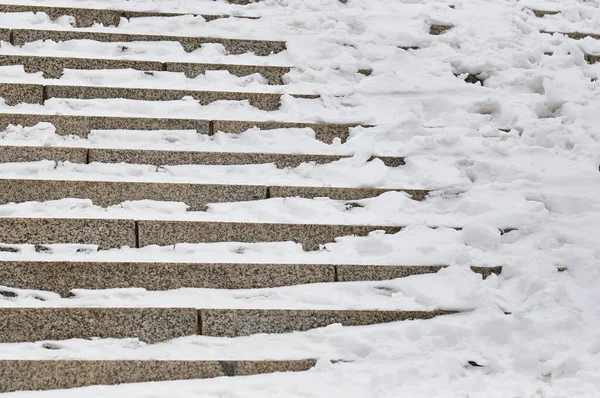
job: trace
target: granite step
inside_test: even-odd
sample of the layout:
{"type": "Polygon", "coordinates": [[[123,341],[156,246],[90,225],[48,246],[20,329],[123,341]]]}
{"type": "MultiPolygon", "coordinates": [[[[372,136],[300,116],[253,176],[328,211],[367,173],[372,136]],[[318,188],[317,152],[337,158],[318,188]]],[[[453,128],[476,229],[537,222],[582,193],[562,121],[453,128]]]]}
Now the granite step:
{"type": "Polygon", "coordinates": [[[179,380],[202,379],[229,376],[245,376],[278,372],[298,372],[308,370],[316,365],[316,359],[299,359],[295,360],[208,360],[204,361],[200,360],[0,360],[0,393],[16,391],[67,389],[95,385],[113,385],[127,383],[179,380]]]}
{"type": "Polygon", "coordinates": [[[150,200],[172,202],[183,202],[189,206],[188,211],[203,211],[209,203],[219,203],[263,200],[272,197],[298,197],[307,198],[328,197],[335,200],[357,200],[376,197],[386,192],[397,191],[406,192],[417,200],[424,200],[428,191],[395,189],[339,188],[300,186],[277,186],[234,184],[163,183],[153,182],[68,180],[28,179],[14,179],[0,178],[0,204],[57,200],[67,198],[90,199],[96,206],[107,207],[120,204],[126,201],[150,200]]]}
{"type": "MultiPolygon", "coordinates": [[[[160,118],[132,117],[64,115],[34,114],[0,113],[0,131],[11,125],[27,127],[32,127],[40,123],[45,122],[53,124],[56,129],[56,133],[62,135],[71,134],[86,138],[92,130],[194,130],[201,134],[214,134],[218,132],[233,134],[238,134],[254,128],[264,130],[298,128],[309,128],[314,131],[316,139],[330,144],[336,138],[340,138],[342,142],[347,140],[350,134],[350,129],[358,127],[369,128],[374,126],[357,124],[313,123],[270,121],[216,120],[160,118]]],[[[5,90],[9,91],[7,95],[11,95],[10,91],[12,86],[8,85],[5,90]]],[[[0,84],[0,97],[4,86],[0,84]]]]}
{"type": "Polygon", "coordinates": [[[11,42],[11,29],[7,28],[0,28],[0,41],[11,42]]]}
{"type": "Polygon", "coordinates": [[[432,35],[440,35],[453,28],[454,27],[453,25],[433,24],[431,24],[429,30],[429,34],[432,35]]]}
{"type": "Polygon", "coordinates": [[[55,147],[17,146],[0,146],[0,163],[35,162],[43,160],[48,160],[58,162],[64,162],[79,163],[83,164],[87,163],[88,152],[87,148],[69,147],[55,147]]]}
{"type": "Polygon", "coordinates": [[[556,15],[560,13],[560,11],[554,11],[535,9],[530,9],[536,17],[541,18],[547,15],[556,15]]]}
{"type": "Polygon", "coordinates": [[[540,31],[540,33],[549,34],[559,34],[564,35],[572,39],[576,40],[580,40],[589,37],[595,39],[600,40],[600,33],[580,32],[572,32],[552,31],[540,31]]]}
{"type": "Polygon", "coordinates": [[[7,218],[0,218],[0,243],[11,244],[47,244],[64,243],[97,245],[101,249],[119,248],[124,246],[131,247],[144,247],[150,245],[167,246],[183,243],[248,242],[249,243],[294,241],[303,245],[304,250],[319,250],[319,245],[333,242],[337,237],[350,236],[365,236],[374,231],[384,231],[390,235],[403,230],[402,226],[316,224],[268,223],[201,221],[145,220],[117,219],[59,218],[7,218]]]}
{"type": "MultiPolygon", "coordinates": [[[[176,263],[154,262],[82,262],[60,261],[0,261],[0,278],[2,285],[12,288],[51,291],[67,298],[73,289],[95,289],[142,288],[155,291],[186,288],[229,289],[243,289],[268,288],[306,284],[363,281],[375,281],[390,280],[415,275],[435,273],[446,266],[440,265],[363,265],[246,263],[176,263]]],[[[472,271],[480,274],[485,278],[492,274],[499,274],[502,267],[471,267],[472,271]]]]}
{"type": "Polygon", "coordinates": [[[0,343],[8,343],[49,340],[63,340],[75,338],[86,339],[95,337],[102,338],[137,338],[150,344],[185,336],[200,335],[219,337],[243,336],[261,333],[287,333],[297,331],[304,331],[337,323],[347,326],[359,326],[417,319],[430,319],[436,316],[454,314],[453,310],[413,311],[389,310],[319,310],[259,309],[207,309],[181,308],[42,308],[2,307],[0,311],[0,343]]]}
{"type": "MultiPolygon", "coordinates": [[[[76,8],[72,7],[30,5],[4,4],[0,4],[0,13],[14,13],[39,12],[47,14],[52,21],[63,16],[69,16],[75,18],[75,27],[89,27],[96,23],[108,26],[118,26],[122,18],[129,19],[133,18],[156,17],[176,17],[184,15],[200,16],[207,21],[212,21],[217,19],[231,17],[227,15],[221,15],[190,13],[178,13],[147,11],[136,11],[109,9],[76,8]]],[[[241,17],[239,18],[260,19],[257,17],[241,17]]]]}
{"type": "Polygon", "coordinates": [[[286,49],[285,41],[256,40],[207,37],[179,36],[144,34],[99,32],[79,30],[53,30],[35,29],[13,28],[11,32],[11,44],[18,46],[42,40],[50,40],[56,42],[62,42],[72,40],[91,40],[101,42],[121,43],[138,42],[163,42],[168,41],[179,42],[185,52],[191,52],[200,48],[202,44],[211,43],[220,44],[224,46],[228,54],[235,54],[254,53],[260,56],[264,56],[280,52],[286,49]]]}
{"type": "MultiPolygon", "coordinates": [[[[265,111],[275,111],[280,107],[282,94],[275,93],[213,91],[155,88],[142,88],[95,86],[53,85],[25,84],[21,83],[0,83],[0,97],[4,98],[9,106],[23,103],[44,104],[45,100],[53,98],[68,99],[126,99],[144,101],[173,101],[180,100],[185,97],[192,97],[202,105],[207,105],[216,101],[249,101],[250,105],[265,111]]],[[[312,99],[318,99],[320,95],[306,94],[288,94],[295,98],[312,99]]]]}
{"type": "Polygon", "coordinates": [[[141,71],[154,72],[164,71],[178,73],[184,73],[187,78],[194,78],[209,71],[225,70],[233,75],[242,77],[260,73],[272,85],[283,85],[283,76],[290,71],[291,67],[277,66],[222,64],[213,64],[186,62],[167,62],[143,60],[96,58],[63,57],[45,56],[0,54],[0,66],[23,65],[25,72],[30,73],[42,72],[45,79],[60,79],[65,69],[82,70],[101,70],[132,69],[141,71]]]}

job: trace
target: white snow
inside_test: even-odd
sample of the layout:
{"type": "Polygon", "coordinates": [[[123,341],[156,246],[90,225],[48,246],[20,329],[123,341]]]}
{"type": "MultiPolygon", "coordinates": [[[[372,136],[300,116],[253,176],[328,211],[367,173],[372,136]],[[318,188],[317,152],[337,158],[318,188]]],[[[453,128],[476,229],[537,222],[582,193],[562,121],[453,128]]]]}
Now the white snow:
{"type": "MultiPolygon", "coordinates": [[[[20,48],[2,43],[0,53],[293,66],[282,87],[268,87],[260,76],[237,77],[221,71],[191,79],[162,72],[150,76],[138,71],[67,71],[60,80],[44,82],[40,73],[27,75],[20,66],[0,67],[0,81],[44,83],[320,94],[321,100],[303,100],[284,96],[280,111],[263,112],[246,103],[220,102],[202,106],[190,99],[157,103],[121,100],[48,100],[44,106],[24,104],[11,107],[0,101],[0,112],[330,122],[378,124],[374,129],[354,129],[348,142],[320,143],[309,129],[260,131],[204,137],[188,131],[158,132],[94,131],[87,139],[57,136],[52,126],[10,127],[0,134],[0,145],[35,145],[213,151],[344,154],[354,157],[325,165],[304,164],[294,169],[277,169],[274,165],[216,166],[81,165],[46,162],[0,165],[0,178],[12,178],[417,188],[434,190],[428,201],[414,202],[399,192],[359,201],[363,207],[348,209],[342,201],[294,198],[210,205],[208,212],[186,212],[184,204],[142,201],[101,208],[84,199],[0,205],[0,217],[76,217],[409,225],[398,234],[340,238],[315,252],[304,252],[294,242],[194,244],[84,252],[76,245],[51,245],[52,252],[38,254],[30,244],[17,253],[0,252],[1,260],[266,262],[388,265],[445,264],[450,266],[438,273],[391,281],[324,284],[239,291],[191,289],[157,292],[134,289],[80,291],[69,300],[50,293],[6,288],[19,295],[0,300],[1,307],[46,306],[188,306],[202,308],[260,308],[463,309],[465,313],[428,320],[359,327],[331,326],[307,332],[230,338],[188,337],[150,346],[131,339],[51,342],[56,349],[43,348],[44,342],[0,344],[0,358],[211,359],[282,359],[297,358],[348,359],[354,362],[330,364],[325,360],[308,372],[235,378],[92,387],[68,391],[11,393],[16,397],[358,397],[459,397],[544,398],[600,396],[600,129],[600,64],[586,64],[584,54],[600,55],[600,40],[542,34],[539,30],[600,32],[600,3],[596,0],[468,0],[419,2],[415,0],[307,0],[267,0],[247,6],[233,6],[223,1],[77,0],[81,7],[261,16],[261,20],[224,19],[207,23],[200,17],[146,18],[122,22],[118,27],[94,26],[85,30],[286,40],[289,50],[269,56],[228,55],[220,45],[208,44],[188,54],[175,42],[101,43],[86,41],[30,43],[20,48]],[[407,165],[390,169],[377,160],[366,162],[371,155],[405,156],[407,165]],[[468,270],[470,266],[504,266],[502,274],[483,280],[468,270]],[[428,36],[430,22],[456,26],[440,36],[428,36]],[[485,79],[483,86],[462,81],[470,73],[485,79]],[[562,12],[536,18],[530,8],[562,12]],[[372,68],[371,77],[356,73],[360,68],[372,68]],[[398,46],[421,46],[418,50],[402,50],[398,46]],[[515,229],[501,235],[499,229],[515,229]]],[[[44,13],[0,14],[0,27],[72,30],[69,19],[50,20],[44,13]]],[[[74,6],[67,0],[10,1],[14,3],[74,6]]]]}

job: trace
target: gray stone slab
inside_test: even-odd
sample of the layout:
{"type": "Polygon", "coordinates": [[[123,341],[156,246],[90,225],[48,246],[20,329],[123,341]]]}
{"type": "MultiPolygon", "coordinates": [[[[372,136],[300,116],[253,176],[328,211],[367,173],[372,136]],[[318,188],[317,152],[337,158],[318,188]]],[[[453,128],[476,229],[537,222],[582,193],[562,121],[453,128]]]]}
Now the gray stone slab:
{"type": "Polygon", "coordinates": [[[0,179],[0,203],[59,200],[65,198],[90,199],[96,205],[104,207],[120,204],[127,201],[149,200],[186,203],[192,211],[205,210],[207,204],[211,203],[234,202],[267,199],[267,187],[259,185],[233,185],[209,184],[127,182],[99,181],[49,180],[9,179],[0,179]]]}
{"type": "Polygon", "coordinates": [[[471,269],[473,272],[478,273],[482,275],[484,279],[492,275],[492,274],[496,275],[500,275],[502,271],[502,266],[487,267],[483,266],[484,267],[476,266],[472,266],[471,269]]]}
{"type": "Polygon", "coordinates": [[[71,134],[86,138],[92,130],[195,130],[201,134],[208,134],[210,130],[210,122],[206,120],[188,119],[152,118],[132,117],[92,116],[59,115],[37,114],[16,114],[0,113],[0,130],[4,129],[9,125],[20,125],[26,127],[31,127],[43,122],[51,123],[56,129],[56,133],[63,135],[71,134]]]}
{"type": "Polygon", "coordinates": [[[312,162],[319,164],[324,164],[339,160],[345,156],[332,155],[290,154],[232,152],[204,152],[182,151],[166,151],[96,148],[89,148],[89,162],[142,164],[163,165],[185,165],[189,164],[206,165],[240,165],[274,163],[280,168],[290,167],[294,168],[303,163],[312,162]]]}
{"type": "Polygon", "coordinates": [[[165,246],[180,243],[247,242],[275,242],[294,241],[303,245],[304,250],[318,250],[320,244],[332,242],[338,237],[349,236],[365,236],[372,231],[381,230],[391,234],[399,232],[403,227],[399,226],[344,225],[324,224],[290,224],[268,223],[218,222],[185,221],[143,220],[138,222],[139,240],[139,247],[151,245],[165,246]]]}
{"type": "Polygon", "coordinates": [[[222,64],[207,64],[180,62],[165,62],[165,70],[173,72],[183,72],[189,78],[194,78],[207,72],[205,71],[223,70],[227,70],[230,74],[241,77],[248,76],[254,74],[261,74],[272,85],[279,85],[283,84],[282,77],[292,69],[290,67],[278,66],[244,65],[222,64]]]}
{"type": "Polygon", "coordinates": [[[431,266],[427,265],[417,266],[374,265],[336,265],[338,281],[342,282],[359,281],[375,281],[390,280],[415,275],[434,273],[445,267],[443,266],[435,265],[431,266]]]}
{"type": "Polygon", "coordinates": [[[36,6],[9,4],[0,4],[0,12],[7,13],[41,12],[47,14],[52,21],[62,16],[70,16],[74,18],[76,27],[89,27],[96,23],[108,26],[118,26],[122,17],[126,19],[148,17],[175,17],[185,15],[202,16],[207,22],[228,16],[191,13],[171,13],[148,11],[134,11],[107,9],[75,8],[66,7],[46,6],[34,5],[36,6]]]}
{"type": "Polygon", "coordinates": [[[0,279],[2,285],[17,288],[51,291],[66,296],[74,289],[144,288],[148,290],[169,290],[183,288],[240,289],[265,288],[314,283],[335,282],[335,265],[309,264],[204,263],[104,262],[69,262],[23,261],[0,261],[0,279]]]}
{"type": "Polygon", "coordinates": [[[105,338],[138,338],[143,341],[152,343],[190,335],[196,335],[198,331],[198,311],[190,308],[0,308],[0,342],[5,343],[50,340],[65,340],[75,338],[85,339],[94,337],[105,338]]]}
{"type": "Polygon", "coordinates": [[[0,66],[15,65],[23,65],[25,72],[29,73],[42,72],[44,78],[59,79],[63,74],[64,69],[89,70],[122,69],[133,69],[143,71],[161,71],[163,63],[155,61],[129,60],[94,58],[76,58],[22,55],[12,55],[0,54],[0,66]]]}
{"type": "Polygon", "coordinates": [[[387,311],[365,310],[274,310],[268,309],[264,310],[254,309],[201,309],[200,313],[201,323],[200,330],[202,335],[234,337],[262,333],[286,333],[296,331],[304,331],[337,323],[347,326],[358,326],[393,322],[416,319],[429,319],[435,316],[457,313],[453,311],[387,311]]]}
{"type": "Polygon", "coordinates": [[[43,160],[62,161],[68,161],[74,163],[86,163],[87,153],[87,148],[51,147],[40,147],[18,146],[0,146],[0,163],[25,162],[34,162],[43,160]]]}
{"type": "Polygon", "coordinates": [[[0,41],[10,42],[11,40],[11,29],[7,28],[0,28],[0,41]]]}
{"type": "MultiPolygon", "coordinates": [[[[281,101],[281,94],[271,93],[237,92],[186,90],[118,87],[94,86],[75,86],[49,85],[45,87],[46,98],[100,99],[107,99],[118,98],[147,101],[170,101],[179,100],[185,97],[191,97],[197,100],[202,105],[207,105],[216,101],[242,101],[247,100],[251,105],[263,110],[272,111],[279,109],[281,101]]],[[[292,95],[298,98],[319,98],[319,95],[292,95]]]]}
{"type": "Polygon", "coordinates": [[[305,371],[311,368],[316,364],[316,360],[310,359],[295,360],[229,361],[167,360],[0,360],[0,392],[6,392],[26,390],[41,390],[64,389],[95,385],[111,385],[129,383],[176,380],[202,379],[226,376],[240,376],[281,372],[294,372],[305,371]]]}
{"type": "Polygon", "coordinates": [[[541,18],[545,16],[546,15],[555,15],[561,13],[558,11],[551,11],[545,10],[531,9],[535,16],[541,18]]]}
{"type": "Polygon", "coordinates": [[[81,219],[59,218],[0,218],[0,242],[10,244],[39,244],[72,243],[98,245],[101,249],[118,248],[123,246],[136,247],[135,220],[105,219],[81,219]]]}
{"type": "Polygon", "coordinates": [[[102,42],[118,42],[116,43],[148,41],[156,42],[175,41],[180,43],[186,52],[190,52],[196,50],[206,43],[213,43],[222,44],[229,54],[240,54],[252,52],[262,56],[280,52],[286,49],[285,42],[281,41],[256,40],[234,39],[206,37],[176,36],[120,33],[112,33],[70,30],[66,31],[56,30],[26,29],[12,29],[12,41],[14,45],[20,45],[41,40],[51,40],[55,42],[59,42],[73,40],[92,40],[102,42]]]}
{"type": "Polygon", "coordinates": [[[587,63],[592,64],[599,63],[600,61],[600,55],[596,55],[586,54],[584,56],[587,63]]]}
{"type": "Polygon", "coordinates": [[[564,35],[570,38],[575,40],[579,40],[583,39],[587,37],[590,37],[594,39],[600,39],[600,33],[580,32],[571,32],[551,31],[540,31],[540,33],[553,34],[559,34],[564,35]]]}
{"type": "Polygon", "coordinates": [[[430,29],[429,34],[432,35],[440,35],[454,27],[455,26],[449,25],[441,25],[433,24],[435,25],[430,25],[430,29]]]}
{"type": "Polygon", "coordinates": [[[0,97],[5,100],[7,105],[15,105],[21,103],[43,104],[44,100],[44,85],[34,84],[0,83],[0,97]]]}
{"type": "MultiPolygon", "coordinates": [[[[249,121],[227,120],[217,120],[213,122],[212,132],[241,133],[253,128],[257,128],[263,130],[268,130],[284,128],[311,128],[315,133],[315,139],[328,143],[332,143],[335,138],[340,138],[342,142],[345,142],[349,136],[349,129],[354,127],[361,126],[358,124],[337,124],[315,123],[297,123],[270,121],[249,121]]],[[[369,125],[362,125],[364,127],[373,127],[369,125]]]]}
{"type": "Polygon", "coordinates": [[[399,189],[384,189],[362,188],[323,187],[289,186],[269,186],[269,197],[299,197],[306,198],[327,197],[336,200],[357,200],[376,197],[384,193],[395,191],[405,192],[415,200],[424,200],[429,191],[421,190],[399,189]]]}

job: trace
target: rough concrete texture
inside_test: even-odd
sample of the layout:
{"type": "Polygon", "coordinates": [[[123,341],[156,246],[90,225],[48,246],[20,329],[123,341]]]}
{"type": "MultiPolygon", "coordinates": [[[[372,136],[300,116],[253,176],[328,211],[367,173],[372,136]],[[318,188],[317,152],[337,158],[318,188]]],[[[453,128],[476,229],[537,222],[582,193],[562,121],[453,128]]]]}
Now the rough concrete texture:
{"type": "Polygon", "coordinates": [[[283,84],[283,76],[291,70],[291,67],[277,66],[247,65],[213,64],[205,64],[181,62],[167,62],[165,65],[165,70],[175,72],[183,72],[189,78],[194,78],[207,72],[205,71],[225,70],[233,75],[241,77],[248,76],[254,74],[260,74],[272,85],[279,85],[283,84]]]}
{"type": "Polygon", "coordinates": [[[2,285],[17,288],[52,291],[66,297],[74,289],[144,288],[148,290],[167,290],[183,288],[239,289],[264,288],[313,283],[334,282],[335,276],[335,266],[316,264],[255,264],[203,263],[85,262],[0,261],[0,279],[2,285]]]}
{"type": "MultiPolygon", "coordinates": [[[[218,120],[213,122],[212,133],[220,132],[231,133],[242,133],[250,129],[257,128],[261,130],[268,130],[284,128],[311,128],[315,133],[315,139],[328,143],[332,143],[335,138],[340,138],[342,142],[346,141],[349,135],[349,129],[361,126],[357,124],[337,124],[315,123],[297,123],[269,121],[218,120]]],[[[362,125],[362,127],[373,127],[369,125],[362,125]]]]}
{"type": "Polygon", "coordinates": [[[10,42],[11,37],[11,30],[7,28],[0,28],[0,41],[10,42]]]}
{"type": "Polygon", "coordinates": [[[334,242],[336,237],[351,236],[365,236],[372,231],[381,230],[391,234],[399,232],[403,227],[399,226],[342,225],[324,224],[290,224],[266,223],[173,221],[143,220],[138,222],[139,242],[139,247],[151,245],[165,246],[180,243],[247,242],[273,242],[294,241],[303,245],[304,250],[318,250],[321,244],[334,242]]]}
{"type": "MultiPolygon", "coordinates": [[[[279,109],[282,94],[270,93],[233,92],[187,90],[156,89],[148,88],[109,87],[101,86],[72,86],[50,85],[46,87],[46,98],[102,99],[115,98],[119,98],[148,101],[170,101],[179,100],[185,97],[191,97],[197,100],[202,105],[207,105],[216,101],[242,101],[247,100],[251,105],[263,110],[272,111],[279,109]]],[[[319,98],[319,95],[293,95],[294,97],[303,98],[319,98]]]]}
{"type": "Polygon", "coordinates": [[[292,154],[262,153],[228,152],[203,152],[181,151],[162,151],[146,150],[90,148],[89,153],[89,162],[142,164],[163,165],[184,165],[188,164],[209,165],[234,165],[257,164],[274,163],[280,168],[289,167],[293,168],[305,162],[314,162],[318,164],[324,164],[339,160],[345,156],[330,155],[292,154]]]}
{"type": "Polygon", "coordinates": [[[455,311],[387,311],[365,310],[273,310],[243,309],[201,309],[200,313],[201,325],[201,335],[234,337],[262,333],[286,333],[296,331],[303,331],[326,326],[331,324],[340,323],[345,326],[357,326],[416,319],[429,319],[435,316],[455,313],[455,311]]]}
{"type": "Polygon", "coordinates": [[[432,25],[431,24],[429,34],[432,35],[439,35],[454,27],[455,26],[449,25],[434,25],[436,24],[432,25]]]}
{"type": "Polygon", "coordinates": [[[92,70],[113,69],[132,69],[144,71],[161,71],[163,63],[155,61],[143,61],[133,60],[77,58],[41,56],[19,55],[8,55],[0,54],[0,66],[15,65],[23,65],[25,72],[30,73],[43,72],[43,77],[57,79],[61,77],[64,69],[92,70]]]}
{"type": "Polygon", "coordinates": [[[44,86],[36,84],[6,83],[0,83],[0,98],[3,98],[6,102],[6,104],[12,106],[21,103],[43,104],[44,100],[44,86]]]}
{"type": "Polygon", "coordinates": [[[100,249],[119,248],[123,246],[136,247],[135,221],[131,220],[107,219],[80,219],[58,218],[0,218],[0,242],[10,244],[38,244],[71,243],[98,245],[100,249]]]}
{"type": "Polygon", "coordinates": [[[94,385],[112,385],[126,383],[177,380],[200,379],[228,376],[237,376],[261,374],[277,372],[295,372],[308,370],[316,364],[316,360],[310,359],[278,361],[271,360],[257,361],[205,361],[185,360],[181,361],[171,360],[0,360],[0,392],[6,392],[24,390],[44,390],[73,388],[94,385]]]}
{"type": "Polygon", "coordinates": [[[87,148],[50,147],[37,147],[15,146],[0,146],[0,163],[25,162],[33,162],[42,160],[63,161],[68,161],[74,163],[86,163],[87,152],[87,148]]]}
{"type": "Polygon", "coordinates": [[[304,198],[327,197],[336,200],[357,200],[376,197],[387,192],[397,191],[404,192],[411,196],[415,200],[422,200],[426,198],[428,191],[420,190],[390,189],[358,188],[326,187],[294,186],[269,186],[269,197],[300,197],[304,198]]]}
{"type": "Polygon", "coordinates": [[[107,9],[73,8],[66,7],[17,5],[13,4],[0,4],[0,12],[7,13],[41,12],[47,14],[52,21],[62,16],[70,16],[74,18],[76,27],[90,27],[95,23],[102,24],[106,26],[118,26],[122,17],[128,19],[132,18],[149,17],[174,17],[184,15],[189,15],[200,16],[209,21],[221,18],[227,16],[199,14],[167,13],[163,12],[143,11],[131,11],[107,9]]]}
{"type": "Polygon", "coordinates": [[[0,203],[56,200],[66,198],[90,199],[95,205],[106,207],[128,201],[151,200],[177,202],[185,202],[192,211],[203,210],[208,203],[233,202],[266,199],[267,195],[267,186],[251,185],[190,184],[186,183],[156,183],[134,182],[94,181],[53,180],[0,179],[0,203]]]}
{"type": "Polygon", "coordinates": [[[337,274],[339,282],[358,281],[376,281],[397,279],[412,275],[418,275],[438,272],[444,266],[429,266],[425,265],[413,266],[376,265],[337,265],[337,274]]]}
{"type": "Polygon", "coordinates": [[[71,134],[86,138],[91,130],[195,130],[201,134],[209,134],[210,122],[205,120],[187,119],[151,118],[129,117],[93,116],[58,115],[36,114],[16,114],[0,113],[0,130],[5,129],[9,125],[20,125],[26,127],[31,127],[43,122],[51,123],[56,129],[56,133],[63,135],[71,134]]]}
{"type": "Polygon", "coordinates": [[[198,315],[197,310],[189,308],[0,308],[0,342],[5,343],[48,340],[63,340],[75,338],[85,339],[94,337],[105,338],[138,338],[143,341],[152,343],[190,335],[196,335],[198,331],[198,315]]]}
{"type": "Polygon", "coordinates": [[[262,56],[280,52],[286,49],[285,42],[281,41],[251,40],[201,37],[154,35],[77,31],[44,30],[38,29],[12,29],[12,45],[20,45],[41,40],[51,40],[57,42],[72,40],[91,40],[103,42],[128,42],[151,41],[178,41],[186,52],[190,52],[196,50],[206,43],[213,43],[222,44],[229,54],[240,54],[252,52],[262,56]]]}

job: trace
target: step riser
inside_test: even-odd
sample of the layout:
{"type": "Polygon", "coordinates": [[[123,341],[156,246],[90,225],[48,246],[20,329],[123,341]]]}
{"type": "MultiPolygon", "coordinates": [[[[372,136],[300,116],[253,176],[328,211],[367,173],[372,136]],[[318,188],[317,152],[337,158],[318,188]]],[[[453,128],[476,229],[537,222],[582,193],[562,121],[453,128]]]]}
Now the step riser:
{"type": "Polygon", "coordinates": [[[187,308],[0,308],[0,342],[5,343],[50,340],[62,340],[74,338],[138,338],[143,341],[153,343],[184,336],[201,335],[217,337],[231,337],[262,333],[287,333],[295,331],[304,331],[337,323],[347,326],[359,326],[417,319],[430,319],[436,316],[457,313],[453,311],[399,311],[351,310],[267,310],[245,309],[204,309],[198,310],[187,308]]]}
{"type": "Polygon", "coordinates": [[[87,163],[87,154],[88,152],[86,148],[72,148],[50,147],[26,147],[0,146],[0,163],[34,162],[45,160],[49,160],[59,162],[67,162],[83,164],[87,163]]]}
{"type": "Polygon", "coordinates": [[[97,219],[37,218],[0,218],[0,242],[8,244],[41,244],[72,243],[98,245],[100,249],[119,248],[123,246],[140,247],[151,245],[166,246],[183,243],[246,242],[250,243],[294,241],[303,245],[305,251],[319,250],[319,245],[334,242],[335,238],[347,236],[367,236],[371,231],[382,230],[391,235],[402,230],[403,226],[380,226],[313,224],[240,223],[232,222],[198,222],[178,221],[97,219]]]}
{"type": "Polygon", "coordinates": [[[50,40],[56,42],[60,42],[72,40],[92,40],[100,42],[154,42],[166,42],[170,41],[179,42],[186,52],[191,52],[200,48],[202,44],[211,43],[222,44],[229,54],[241,54],[252,52],[260,56],[264,56],[280,52],[286,49],[285,42],[281,41],[248,40],[238,39],[227,39],[203,37],[194,37],[130,34],[75,31],[41,30],[27,29],[12,29],[12,44],[19,46],[28,43],[44,40],[50,40]]]}
{"type": "Polygon", "coordinates": [[[233,75],[242,77],[260,73],[272,85],[279,85],[283,84],[282,76],[291,70],[287,67],[278,67],[243,65],[211,64],[184,63],[132,60],[102,59],[25,56],[21,55],[0,55],[0,66],[23,65],[25,72],[30,73],[43,72],[43,78],[56,79],[61,78],[65,69],[84,70],[99,70],[132,69],[142,71],[152,71],[157,72],[162,71],[183,73],[189,78],[194,78],[209,71],[225,70],[233,75]]]}
{"type": "MultiPolygon", "coordinates": [[[[439,272],[444,266],[397,266],[306,264],[208,263],[181,263],[53,262],[0,261],[0,280],[4,286],[21,289],[52,291],[66,298],[73,289],[98,290],[120,288],[142,288],[154,291],[161,291],[185,288],[230,289],[244,289],[267,288],[317,283],[328,283],[352,281],[380,281],[439,272]]],[[[471,267],[472,271],[479,273],[484,277],[501,272],[501,267],[471,267]]]]}
{"type": "Polygon", "coordinates": [[[51,360],[34,361],[0,360],[0,392],[7,392],[23,390],[41,390],[64,389],[96,385],[112,385],[130,383],[177,380],[203,379],[227,376],[240,376],[262,374],[278,372],[296,372],[308,370],[317,364],[315,359],[274,361],[184,361],[130,360],[115,361],[107,360],[102,361],[86,360],[51,360]]]}
{"type": "MultiPolygon", "coordinates": [[[[336,200],[357,200],[376,197],[384,193],[394,191],[389,189],[334,188],[320,187],[288,187],[257,185],[239,185],[164,183],[151,183],[96,181],[50,180],[0,179],[0,204],[56,200],[68,198],[89,199],[97,206],[107,207],[129,201],[152,200],[170,202],[183,202],[189,206],[188,210],[193,211],[206,210],[206,205],[212,203],[238,202],[245,201],[262,200],[273,197],[283,198],[288,197],[316,198],[327,197],[336,200]]],[[[417,190],[416,199],[420,201],[421,195],[417,190]]],[[[414,192],[408,191],[409,195],[414,192]]]]}

